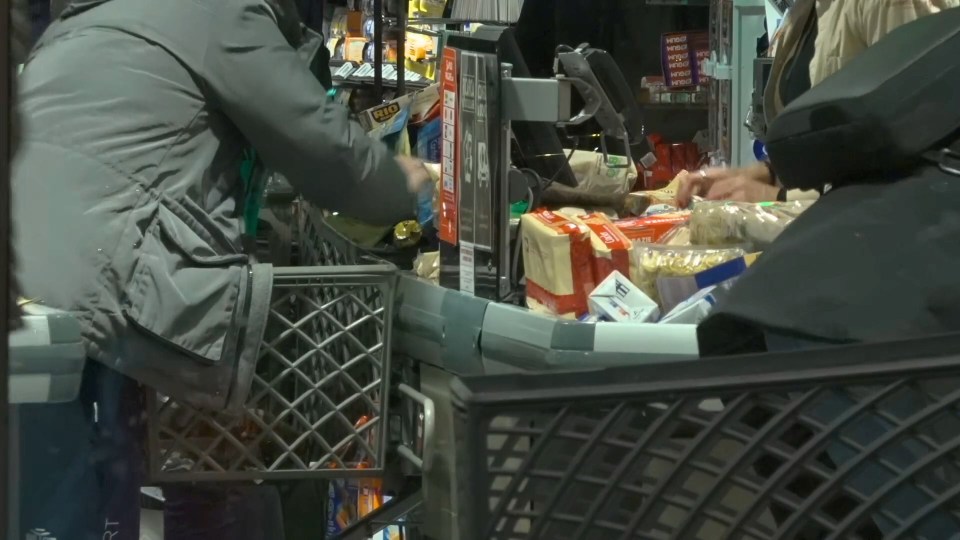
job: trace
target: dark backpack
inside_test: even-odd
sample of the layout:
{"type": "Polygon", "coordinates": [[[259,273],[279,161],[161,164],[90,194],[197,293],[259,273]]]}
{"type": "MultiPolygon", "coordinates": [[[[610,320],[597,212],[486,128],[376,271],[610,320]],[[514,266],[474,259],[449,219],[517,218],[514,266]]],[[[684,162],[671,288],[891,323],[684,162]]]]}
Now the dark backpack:
{"type": "Polygon", "coordinates": [[[775,120],[768,131],[767,150],[781,182],[789,189],[824,190],[826,185],[838,186],[853,183],[886,181],[907,175],[925,160],[945,161],[950,167],[950,157],[940,151],[953,143],[960,133],[960,10],[956,7],[901,26],[857,57],[839,71],[792,102],[775,120]]]}

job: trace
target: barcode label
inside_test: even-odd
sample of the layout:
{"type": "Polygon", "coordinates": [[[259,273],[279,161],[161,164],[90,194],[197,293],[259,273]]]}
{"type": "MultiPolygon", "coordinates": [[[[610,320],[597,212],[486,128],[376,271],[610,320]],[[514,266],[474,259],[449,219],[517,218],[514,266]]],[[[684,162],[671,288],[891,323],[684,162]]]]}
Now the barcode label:
{"type": "Polygon", "coordinates": [[[460,291],[467,294],[475,295],[475,248],[474,244],[470,243],[461,242],[460,251],[460,291]]]}

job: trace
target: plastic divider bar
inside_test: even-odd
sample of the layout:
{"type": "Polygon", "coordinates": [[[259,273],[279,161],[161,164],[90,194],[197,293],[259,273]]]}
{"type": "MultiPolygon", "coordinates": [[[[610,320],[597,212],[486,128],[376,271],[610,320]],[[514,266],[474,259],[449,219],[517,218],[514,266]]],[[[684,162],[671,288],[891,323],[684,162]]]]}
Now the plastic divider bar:
{"type": "Polygon", "coordinates": [[[560,320],[511,305],[500,304],[441,287],[408,275],[400,275],[394,351],[419,361],[427,363],[461,376],[529,371],[543,371],[631,365],[668,360],[695,360],[698,356],[695,325],[633,325],[625,323],[591,324],[560,320]]]}

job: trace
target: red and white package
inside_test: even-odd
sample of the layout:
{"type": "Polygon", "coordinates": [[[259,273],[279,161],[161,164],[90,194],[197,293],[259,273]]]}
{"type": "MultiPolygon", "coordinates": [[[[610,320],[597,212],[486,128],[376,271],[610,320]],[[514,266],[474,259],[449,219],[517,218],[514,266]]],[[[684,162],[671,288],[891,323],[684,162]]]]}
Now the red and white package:
{"type": "Polygon", "coordinates": [[[588,227],[556,212],[542,210],[522,215],[520,228],[526,283],[527,306],[534,311],[546,312],[565,318],[576,318],[588,313],[588,298],[595,286],[592,262],[591,231],[588,227]]]}
{"type": "Polygon", "coordinates": [[[635,265],[632,257],[633,247],[631,240],[624,235],[605,214],[593,213],[577,218],[591,231],[591,241],[594,281],[599,284],[615,271],[631,279],[635,273],[634,269],[635,265]]]}
{"type": "Polygon", "coordinates": [[[659,243],[663,237],[677,226],[689,222],[691,212],[683,211],[673,213],[661,214],[645,217],[625,219],[614,222],[617,228],[629,239],[634,243],[659,243]]]}

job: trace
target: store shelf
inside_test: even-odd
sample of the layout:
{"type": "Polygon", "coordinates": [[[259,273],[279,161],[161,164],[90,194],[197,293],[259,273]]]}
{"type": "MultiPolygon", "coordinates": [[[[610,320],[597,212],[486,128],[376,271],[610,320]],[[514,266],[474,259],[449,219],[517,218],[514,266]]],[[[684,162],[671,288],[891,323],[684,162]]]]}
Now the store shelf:
{"type": "Polygon", "coordinates": [[[641,107],[647,110],[688,110],[705,111],[709,110],[709,105],[706,103],[675,103],[654,102],[650,103],[642,103],[641,107]]]}
{"type": "Polygon", "coordinates": [[[650,5],[665,6],[682,6],[705,7],[710,7],[710,0],[646,0],[646,4],[650,5]]]}
{"type": "Polygon", "coordinates": [[[458,25],[477,24],[495,26],[502,26],[510,24],[502,21],[480,20],[455,19],[451,18],[413,18],[408,21],[408,25],[458,25]]]}
{"type": "MultiPolygon", "coordinates": [[[[333,81],[335,87],[351,87],[353,88],[372,87],[376,86],[374,80],[364,80],[342,79],[333,81]]],[[[419,90],[427,88],[433,81],[411,81],[407,80],[405,85],[407,90],[419,90]]],[[[398,88],[398,81],[389,80],[383,79],[383,88],[398,88]]]]}
{"type": "MultiPolygon", "coordinates": [[[[339,69],[346,64],[353,64],[359,67],[365,65],[365,63],[348,62],[341,60],[331,60],[329,64],[333,75],[333,81],[336,87],[364,87],[375,86],[375,80],[373,76],[364,76],[355,78],[350,76],[344,77],[336,75],[339,69]]],[[[434,82],[428,79],[422,78],[418,80],[407,78],[405,82],[406,89],[419,90],[427,87],[434,82]]],[[[383,78],[382,82],[384,88],[398,88],[398,80],[391,78],[388,75],[383,78]]],[[[397,65],[391,62],[389,66],[394,67],[397,65]]]]}

